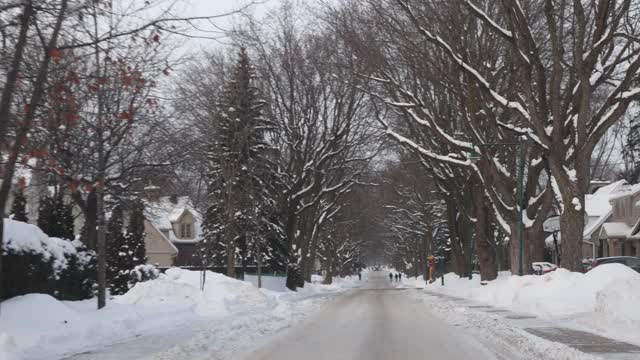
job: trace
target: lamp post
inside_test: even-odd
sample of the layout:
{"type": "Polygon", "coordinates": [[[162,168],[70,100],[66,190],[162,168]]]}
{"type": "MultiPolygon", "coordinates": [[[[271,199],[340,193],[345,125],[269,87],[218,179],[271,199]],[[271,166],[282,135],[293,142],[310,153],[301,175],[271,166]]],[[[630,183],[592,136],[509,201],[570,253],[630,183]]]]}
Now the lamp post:
{"type": "MultiPolygon", "coordinates": [[[[518,275],[520,276],[524,275],[523,266],[523,246],[524,226],[524,222],[523,218],[525,209],[524,190],[524,175],[526,156],[526,147],[527,143],[525,138],[519,137],[518,142],[512,143],[493,143],[473,144],[474,148],[503,146],[516,147],[518,148],[517,158],[518,164],[518,189],[519,205],[518,228],[519,253],[518,266],[518,275]]],[[[474,152],[469,154],[468,159],[475,163],[480,159],[480,155],[474,150],[474,152]]]]}

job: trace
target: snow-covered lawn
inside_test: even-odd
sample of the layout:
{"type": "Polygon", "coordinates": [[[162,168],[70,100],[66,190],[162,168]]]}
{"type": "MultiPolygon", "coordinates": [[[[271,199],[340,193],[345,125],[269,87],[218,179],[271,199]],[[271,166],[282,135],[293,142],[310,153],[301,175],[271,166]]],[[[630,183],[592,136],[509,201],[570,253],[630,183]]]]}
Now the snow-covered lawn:
{"type": "Polygon", "coordinates": [[[474,276],[473,280],[459,277],[452,273],[445,275],[445,287],[441,286],[440,279],[433,283],[425,286],[421,278],[404,280],[407,286],[425,287],[427,291],[440,292],[494,306],[520,312],[534,314],[541,318],[601,335],[640,344],[640,278],[640,274],[625,266],[618,264],[605,264],[597,267],[585,274],[560,269],[542,276],[512,276],[507,272],[500,273],[498,279],[482,285],[478,276],[474,276]]]}
{"type": "MultiPolygon", "coordinates": [[[[176,343],[158,344],[158,350],[165,350],[186,341],[205,338],[211,347],[221,346],[218,342],[224,342],[222,334],[265,332],[269,329],[284,327],[310,313],[331,295],[351,286],[349,279],[332,286],[309,284],[299,292],[275,292],[263,289],[258,289],[249,283],[232,279],[220,274],[207,272],[205,291],[200,291],[200,272],[172,268],[155,280],[137,284],[127,293],[110,300],[106,308],[95,310],[96,300],[70,302],[57,300],[48,295],[31,294],[10,299],[0,305],[0,360],[27,359],[54,359],[85,351],[91,351],[118,343],[124,343],[147,337],[152,341],[155,336],[180,329],[182,333],[174,339],[176,343]],[[215,334],[217,342],[209,338],[215,334]]],[[[233,348],[240,348],[239,343],[233,348]]],[[[128,358],[125,353],[121,358],[128,358]]]]}

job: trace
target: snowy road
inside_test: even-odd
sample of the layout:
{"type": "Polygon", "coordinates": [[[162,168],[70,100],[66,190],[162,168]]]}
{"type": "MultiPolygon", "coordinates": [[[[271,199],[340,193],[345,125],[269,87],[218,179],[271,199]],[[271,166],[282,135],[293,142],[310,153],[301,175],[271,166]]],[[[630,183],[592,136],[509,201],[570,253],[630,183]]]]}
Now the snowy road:
{"type": "Polygon", "coordinates": [[[267,345],[245,356],[244,360],[318,360],[322,359],[341,360],[375,360],[401,359],[406,360],[432,358],[451,359],[494,359],[499,358],[463,330],[452,324],[446,323],[432,315],[424,304],[409,295],[414,289],[394,289],[384,272],[370,272],[368,283],[364,289],[355,291],[345,295],[328,305],[317,315],[275,338],[267,345]]]}

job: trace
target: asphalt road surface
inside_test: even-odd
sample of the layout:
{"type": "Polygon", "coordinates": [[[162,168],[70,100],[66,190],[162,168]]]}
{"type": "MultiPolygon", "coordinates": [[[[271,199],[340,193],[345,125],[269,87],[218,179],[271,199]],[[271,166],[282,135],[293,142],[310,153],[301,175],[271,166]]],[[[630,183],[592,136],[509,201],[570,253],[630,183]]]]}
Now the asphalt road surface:
{"type": "Polygon", "coordinates": [[[445,359],[449,360],[464,359],[495,359],[492,353],[455,325],[446,323],[429,313],[428,307],[407,295],[416,289],[396,289],[389,280],[387,272],[369,272],[369,279],[363,288],[344,295],[325,307],[320,313],[297,326],[277,336],[269,343],[246,356],[244,360],[404,360],[445,359]]]}

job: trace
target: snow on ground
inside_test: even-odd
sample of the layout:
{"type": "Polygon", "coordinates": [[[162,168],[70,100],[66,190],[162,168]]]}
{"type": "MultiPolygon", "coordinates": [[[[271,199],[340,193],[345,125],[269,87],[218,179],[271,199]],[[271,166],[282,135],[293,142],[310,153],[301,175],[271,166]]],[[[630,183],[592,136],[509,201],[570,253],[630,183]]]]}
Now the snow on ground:
{"type": "Polygon", "coordinates": [[[442,292],[449,295],[465,298],[497,307],[533,314],[548,320],[556,320],[566,326],[570,326],[626,341],[640,344],[640,332],[637,331],[640,326],[640,274],[629,268],[620,264],[606,264],[597,267],[585,274],[560,269],[542,276],[511,276],[509,272],[502,272],[497,279],[485,285],[481,285],[479,276],[474,276],[473,280],[459,277],[452,273],[445,275],[445,287],[441,286],[440,279],[431,284],[424,286],[420,280],[404,280],[407,286],[425,287],[429,291],[442,292]]]}
{"type": "MultiPolygon", "coordinates": [[[[205,335],[262,332],[287,326],[310,312],[331,295],[353,286],[352,279],[339,280],[337,285],[308,284],[301,292],[276,292],[257,288],[249,283],[232,279],[220,274],[207,272],[205,290],[200,291],[200,272],[172,268],[155,280],[136,284],[128,293],[112,298],[103,310],[95,310],[96,300],[70,302],[59,301],[48,295],[31,294],[10,299],[0,305],[0,360],[55,359],[119,343],[126,343],[141,338],[152,341],[169,329],[181,328],[186,341],[195,332],[206,330],[205,335]]],[[[169,343],[161,346],[170,347],[174,345],[169,343]]],[[[128,358],[125,353],[121,358],[128,358]]]]}
{"type": "Polygon", "coordinates": [[[445,301],[423,293],[412,293],[413,296],[423,301],[430,311],[439,318],[455,326],[465,332],[475,340],[481,343],[496,354],[501,354],[500,359],[545,360],[603,360],[599,357],[584,353],[560,343],[548,341],[532,335],[520,328],[507,323],[497,314],[491,314],[478,311],[473,311],[466,307],[450,301],[445,301]]]}

